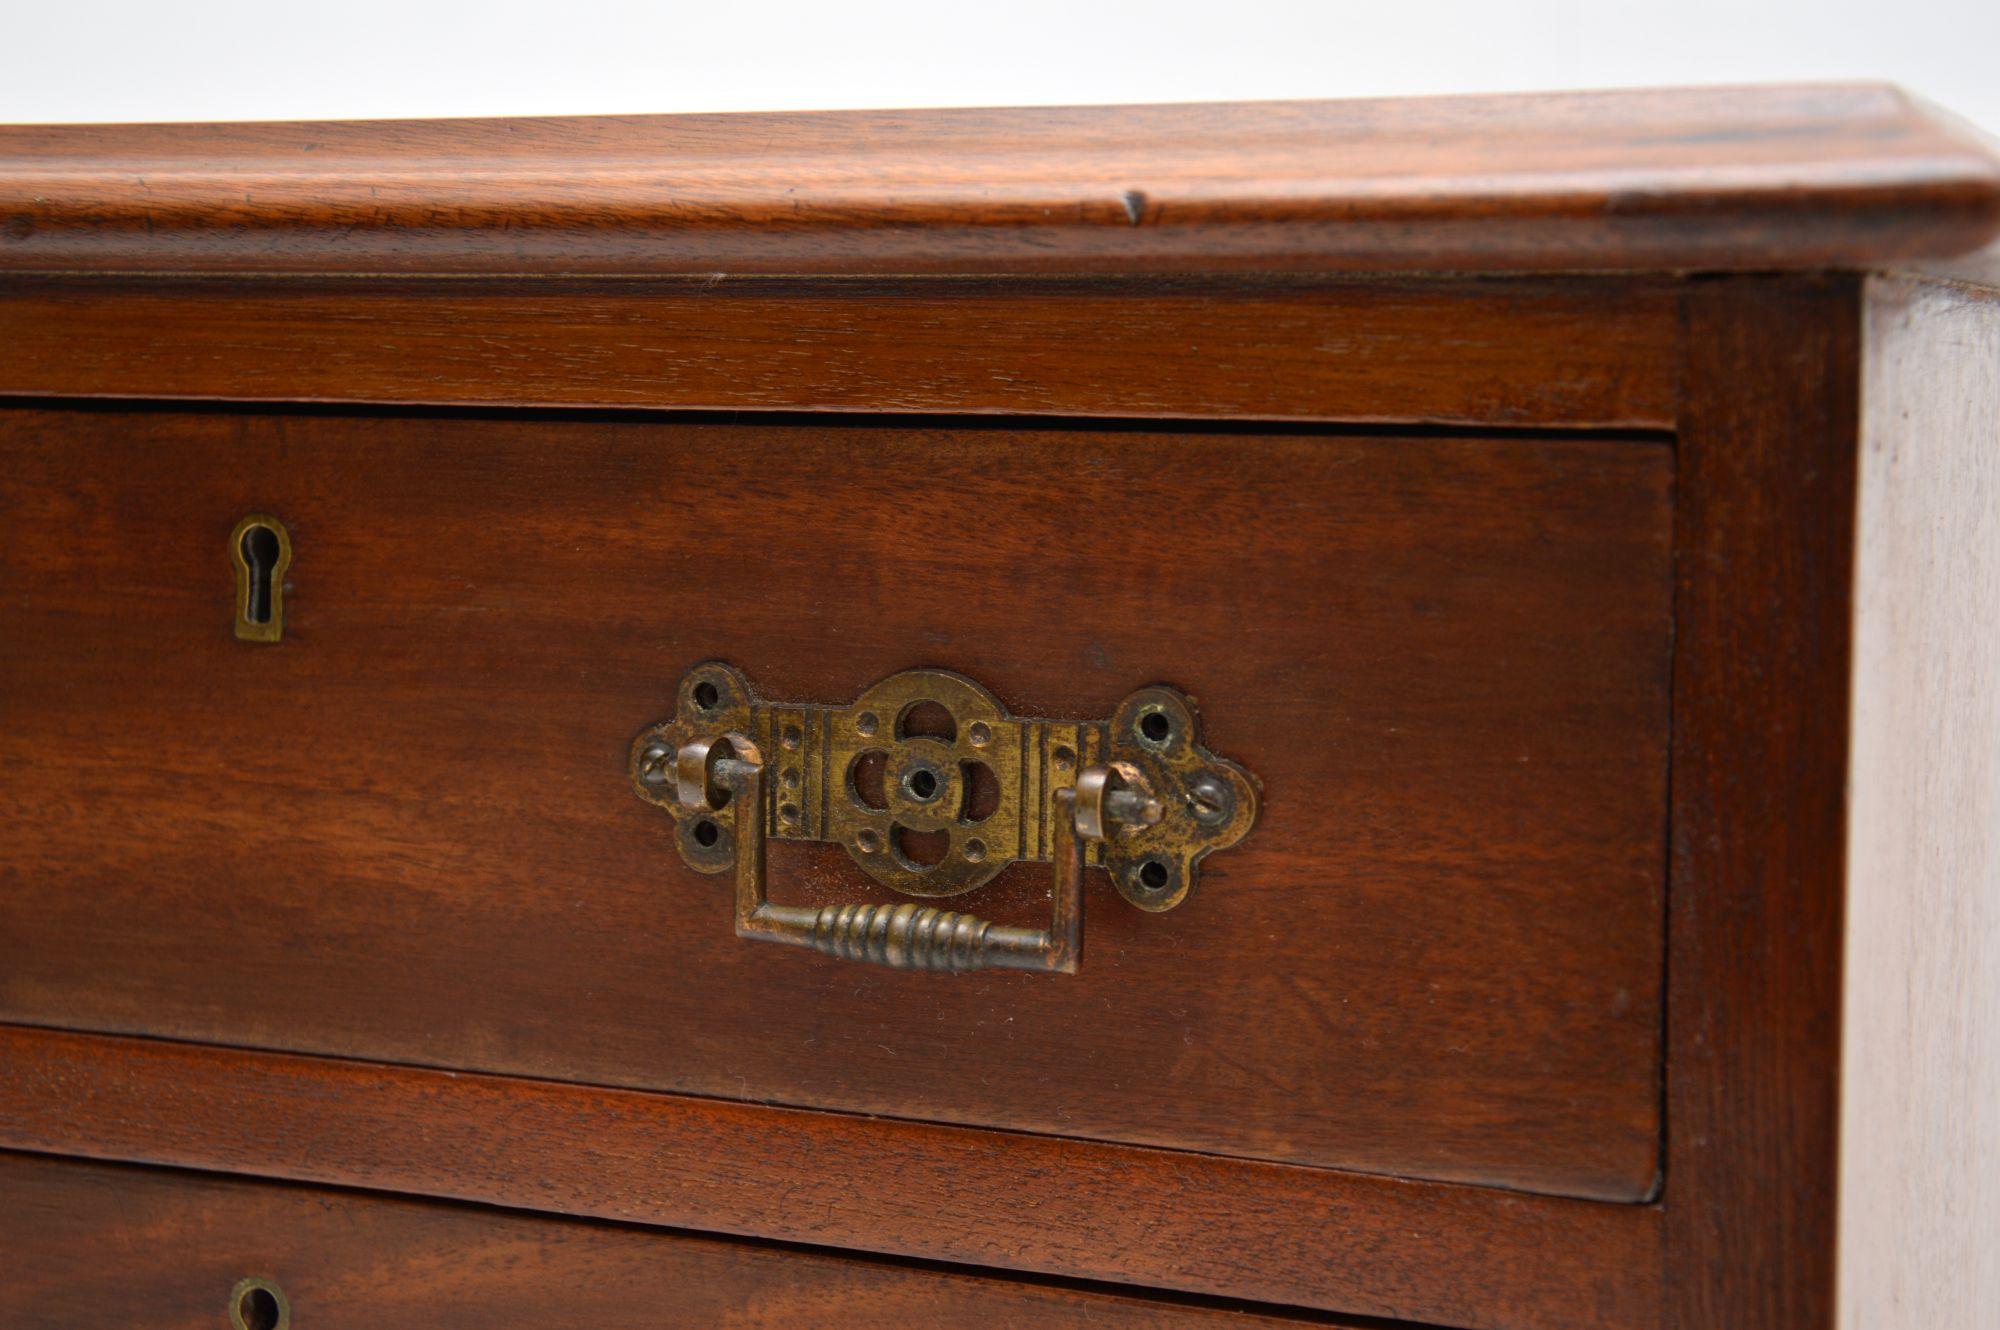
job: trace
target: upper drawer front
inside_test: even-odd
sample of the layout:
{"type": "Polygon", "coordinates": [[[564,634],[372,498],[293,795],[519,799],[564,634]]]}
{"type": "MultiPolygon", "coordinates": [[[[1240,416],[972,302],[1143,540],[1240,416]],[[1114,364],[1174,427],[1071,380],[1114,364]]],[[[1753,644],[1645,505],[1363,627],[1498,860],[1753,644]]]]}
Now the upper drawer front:
{"type": "MultiPolygon", "coordinates": [[[[1664,441],[688,423],[631,420],[8,409],[1,416],[1,795],[10,811],[0,874],[0,1019],[490,1070],[1008,1128],[1609,1199],[1642,1197],[1657,1174],[1672,455],[1664,441]],[[709,658],[736,664],[774,699],[841,704],[895,671],[931,665],[972,675],[1017,714],[1101,719],[1139,685],[1171,683],[1198,699],[1209,744],[1262,779],[1259,823],[1171,914],[1141,914],[1091,871],[1081,973],[940,975],[872,969],[734,938],[728,881],[686,869],[662,814],[633,797],[626,766],[632,736],[672,712],[680,672],[709,658]],[[282,518],[294,544],[278,644],[236,641],[229,534],[252,511],[282,518]]],[[[835,846],[778,842],[769,857],[773,896],[802,903],[885,899],[835,846]]],[[[1046,911],[1048,867],[1019,864],[954,907],[1032,924],[1046,911]]]]}

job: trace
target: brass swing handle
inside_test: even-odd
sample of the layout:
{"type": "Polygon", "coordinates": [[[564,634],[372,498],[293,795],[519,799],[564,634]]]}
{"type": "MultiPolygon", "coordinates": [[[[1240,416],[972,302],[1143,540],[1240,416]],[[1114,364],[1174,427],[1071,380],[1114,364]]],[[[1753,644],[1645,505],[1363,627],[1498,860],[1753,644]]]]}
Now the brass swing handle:
{"type": "MultiPolygon", "coordinates": [[[[852,904],[811,907],[772,904],[767,897],[765,818],[755,813],[737,818],[734,872],[737,936],[812,949],[832,957],[900,968],[958,972],[994,968],[1075,974],[1080,960],[1084,843],[1102,839],[1115,824],[1152,825],[1163,815],[1159,802],[1126,787],[1117,771],[1098,764],[1079,771],[1075,788],[1057,788],[1049,795],[1055,807],[1050,926],[1044,930],[997,924],[970,914],[914,904],[852,904]]],[[[742,734],[729,734],[720,742],[695,741],[680,748],[675,762],[678,797],[685,806],[716,811],[731,802],[744,811],[763,809],[765,764],[755,744],[742,734]]]]}
{"type": "Polygon", "coordinates": [[[705,661],[681,675],[675,715],[643,729],[629,749],[625,774],[638,798],[670,814],[678,856],[696,873],[734,875],[736,934],[868,963],[949,972],[993,968],[1074,973],[1080,961],[1083,870],[1101,866],[1121,899],[1149,914],[1171,910],[1188,898],[1206,857],[1241,841],[1255,821],[1259,791],[1250,773],[1202,745],[1194,700],[1166,684],[1141,686],[1103,720],[1040,720],[1010,715],[995,696],[965,676],[924,668],[890,675],[842,706],[760,698],[742,672],[721,661],[705,661]],[[779,905],[767,899],[766,849],[772,839],[839,844],[874,882],[918,900],[905,904],[779,905]],[[1008,925],[926,903],[975,890],[1015,862],[1052,863],[1051,919],[1045,930],[1008,925]],[[925,848],[942,852],[918,863],[905,840],[926,836],[925,848]]]}

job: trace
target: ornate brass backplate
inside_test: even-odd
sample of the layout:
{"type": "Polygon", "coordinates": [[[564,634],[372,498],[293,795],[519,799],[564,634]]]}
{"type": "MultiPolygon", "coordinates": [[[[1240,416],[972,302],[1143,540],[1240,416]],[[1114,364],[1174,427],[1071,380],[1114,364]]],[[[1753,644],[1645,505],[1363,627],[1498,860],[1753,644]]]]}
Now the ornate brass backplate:
{"type": "Polygon", "coordinates": [[[1202,747],[1194,705],[1176,690],[1155,685],[1130,694],[1107,721],[1059,721],[1011,717],[990,693],[968,678],[941,670],[912,670],[883,679],[846,706],[768,702],[730,665],[712,661],[690,668],[679,684],[677,714],[639,734],[630,751],[630,779],[641,797],[673,814],[681,856],[698,871],[721,874],[735,865],[745,811],[713,773],[718,758],[757,763],[758,834],[767,839],[839,842],[874,880],[909,896],[936,898],[971,892],[1013,861],[1053,862],[1072,807],[1081,861],[1108,869],[1124,899],[1146,911],[1164,911],[1186,900],[1204,857],[1238,842],[1253,826],[1258,787],[1246,771],[1202,747]]]}

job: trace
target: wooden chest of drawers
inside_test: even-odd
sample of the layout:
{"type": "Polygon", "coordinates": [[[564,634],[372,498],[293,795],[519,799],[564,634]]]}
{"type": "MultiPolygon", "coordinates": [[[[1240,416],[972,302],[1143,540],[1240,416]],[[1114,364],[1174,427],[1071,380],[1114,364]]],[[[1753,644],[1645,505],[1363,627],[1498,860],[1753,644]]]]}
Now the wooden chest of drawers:
{"type": "Polygon", "coordinates": [[[1995,1300],[2000,699],[2000,272],[1971,252],[2000,230],[2000,164],[1986,146],[1885,89],[1856,87],[1405,103],[523,122],[0,130],[0,803],[0,1232],[17,1267],[0,1286],[6,1324],[81,1325],[136,1307],[172,1324],[373,1324],[421,1296],[443,1324],[1257,1324],[1312,1314],[1456,1327],[1973,1326],[1995,1300]]]}

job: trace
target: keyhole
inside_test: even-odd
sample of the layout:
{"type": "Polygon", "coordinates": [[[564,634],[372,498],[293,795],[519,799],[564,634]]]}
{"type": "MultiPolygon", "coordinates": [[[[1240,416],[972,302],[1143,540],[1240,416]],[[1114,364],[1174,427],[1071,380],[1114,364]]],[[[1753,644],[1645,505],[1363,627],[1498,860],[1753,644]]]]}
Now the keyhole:
{"type": "Polygon", "coordinates": [[[272,596],[272,579],[279,555],[279,543],[275,532],[268,526],[258,524],[246,529],[241,539],[241,550],[248,573],[248,593],[245,608],[245,618],[252,624],[265,625],[271,622],[272,596]]]}
{"type": "Polygon", "coordinates": [[[279,1321],[278,1307],[274,1296],[268,1288],[256,1287],[244,1293],[238,1301],[238,1312],[247,1330],[274,1330],[279,1321]]]}
{"type": "Polygon", "coordinates": [[[291,1319],[288,1299],[280,1287],[272,1280],[256,1277],[246,1277],[238,1282],[230,1292],[228,1307],[229,1330],[289,1330],[291,1319]]]}
{"type": "Polygon", "coordinates": [[[232,554],[237,576],[235,637],[246,641],[277,642],[283,636],[285,579],[292,555],[290,538],[282,523],[268,516],[253,514],[240,521],[232,533],[232,554]]]}

